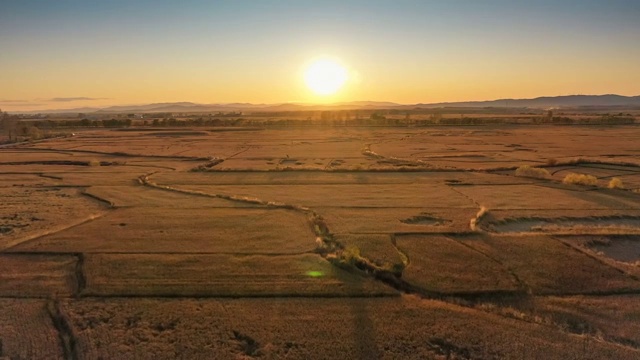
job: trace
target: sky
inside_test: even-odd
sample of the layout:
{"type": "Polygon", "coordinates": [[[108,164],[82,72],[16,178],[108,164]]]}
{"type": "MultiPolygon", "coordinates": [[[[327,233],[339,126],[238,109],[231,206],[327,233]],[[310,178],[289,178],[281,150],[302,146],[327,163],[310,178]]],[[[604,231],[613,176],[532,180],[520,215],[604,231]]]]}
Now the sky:
{"type": "Polygon", "coordinates": [[[184,101],[203,103],[253,103],[375,101],[389,101],[406,104],[581,94],[603,94],[640,95],[640,1],[636,0],[522,0],[429,0],[361,1],[259,0],[207,1],[61,0],[0,0],[0,108],[6,111],[71,108],[184,101]],[[349,74],[345,84],[336,94],[319,96],[304,83],[304,71],[316,58],[336,58],[349,74]]]}

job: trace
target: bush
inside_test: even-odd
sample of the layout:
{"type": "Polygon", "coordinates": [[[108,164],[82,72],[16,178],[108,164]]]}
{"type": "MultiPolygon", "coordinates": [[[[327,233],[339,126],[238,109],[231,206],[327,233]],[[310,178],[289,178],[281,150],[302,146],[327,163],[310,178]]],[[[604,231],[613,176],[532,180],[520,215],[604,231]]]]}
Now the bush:
{"type": "Polygon", "coordinates": [[[88,162],[88,166],[101,166],[101,162],[97,160],[93,159],[88,162]]]}
{"type": "Polygon", "coordinates": [[[597,179],[595,176],[583,174],[569,173],[571,174],[566,175],[564,179],[563,178],[563,183],[567,184],[586,185],[593,186],[597,185],[597,179]]]}
{"type": "Polygon", "coordinates": [[[525,177],[538,178],[542,179],[551,177],[550,173],[544,168],[540,168],[530,167],[529,165],[525,165],[520,167],[515,171],[515,175],[521,177],[525,177]]]}
{"type": "Polygon", "coordinates": [[[341,254],[342,261],[345,263],[353,266],[354,265],[361,259],[360,250],[358,247],[353,246],[349,246],[343,250],[341,254]]]}
{"type": "Polygon", "coordinates": [[[608,185],[608,188],[613,189],[624,189],[623,181],[616,177],[615,177],[611,179],[608,185]]]}

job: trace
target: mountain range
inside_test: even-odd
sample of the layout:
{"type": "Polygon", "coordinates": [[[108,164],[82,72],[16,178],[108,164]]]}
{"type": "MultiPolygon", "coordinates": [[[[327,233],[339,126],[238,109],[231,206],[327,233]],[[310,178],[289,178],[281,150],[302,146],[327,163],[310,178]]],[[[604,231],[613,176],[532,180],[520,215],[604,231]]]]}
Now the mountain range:
{"type": "Polygon", "coordinates": [[[486,108],[490,107],[501,108],[527,108],[542,109],[588,107],[640,107],[640,96],[625,96],[608,94],[606,95],[576,95],[545,97],[541,97],[529,99],[504,99],[481,101],[451,102],[407,104],[401,104],[390,102],[366,101],[359,101],[324,104],[289,103],[273,104],[230,103],[224,104],[202,104],[186,102],[157,103],[141,105],[123,105],[100,108],[87,107],[70,109],[29,111],[24,113],[124,113],[141,113],[164,112],[180,113],[195,112],[230,112],[234,111],[249,112],[274,112],[297,111],[387,109],[395,109],[404,110],[420,108],[486,108]]]}

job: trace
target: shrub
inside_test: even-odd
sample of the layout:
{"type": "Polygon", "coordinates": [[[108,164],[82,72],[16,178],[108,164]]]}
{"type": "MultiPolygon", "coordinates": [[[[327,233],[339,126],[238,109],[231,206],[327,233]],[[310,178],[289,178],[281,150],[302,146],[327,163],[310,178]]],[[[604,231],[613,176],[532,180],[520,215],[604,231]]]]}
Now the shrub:
{"type": "Polygon", "coordinates": [[[624,189],[623,181],[616,177],[615,177],[611,179],[608,185],[608,188],[613,189],[624,189]]]}
{"type": "Polygon", "coordinates": [[[566,175],[564,179],[563,178],[563,183],[567,184],[586,185],[593,186],[597,185],[597,179],[595,176],[583,174],[571,173],[567,175],[566,175]]]}
{"type": "Polygon", "coordinates": [[[88,166],[101,166],[101,162],[97,160],[93,159],[88,162],[88,166]]]}
{"type": "Polygon", "coordinates": [[[547,158],[546,164],[549,166],[553,166],[557,165],[558,161],[557,159],[553,158],[549,158],[548,160],[547,158]]]}
{"type": "Polygon", "coordinates": [[[525,166],[520,166],[515,172],[516,177],[517,176],[521,177],[542,178],[540,179],[548,178],[551,176],[549,172],[545,169],[543,168],[539,168],[531,167],[528,165],[523,165],[525,166]]]}
{"type": "Polygon", "coordinates": [[[357,261],[358,262],[361,257],[359,248],[354,246],[349,246],[343,250],[341,256],[343,262],[350,265],[355,265],[357,261]]]}

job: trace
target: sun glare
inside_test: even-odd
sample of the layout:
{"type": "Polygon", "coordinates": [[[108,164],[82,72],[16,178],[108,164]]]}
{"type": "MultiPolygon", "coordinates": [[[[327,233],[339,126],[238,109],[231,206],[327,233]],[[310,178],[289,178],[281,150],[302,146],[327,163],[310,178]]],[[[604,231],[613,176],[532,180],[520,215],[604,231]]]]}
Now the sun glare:
{"type": "Polygon", "coordinates": [[[304,76],[307,86],[315,93],[319,95],[330,95],[336,93],[346,82],[348,78],[348,70],[338,62],[330,59],[321,59],[313,62],[305,71],[304,76]]]}

